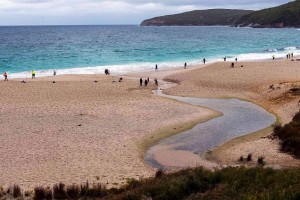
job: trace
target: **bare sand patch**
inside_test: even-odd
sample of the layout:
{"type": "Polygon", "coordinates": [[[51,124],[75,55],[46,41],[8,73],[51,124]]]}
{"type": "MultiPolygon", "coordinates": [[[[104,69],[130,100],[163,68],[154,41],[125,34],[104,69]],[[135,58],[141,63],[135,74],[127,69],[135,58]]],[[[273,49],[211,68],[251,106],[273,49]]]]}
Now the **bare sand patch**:
{"type": "Polygon", "coordinates": [[[166,127],[174,128],[179,124],[192,123],[211,116],[214,112],[208,109],[190,105],[152,95],[151,90],[155,88],[153,81],[148,87],[139,87],[139,80],[130,80],[125,77],[122,83],[118,82],[118,77],[94,75],[68,75],[62,76],[39,78],[33,80],[27,79],[27,83],[21,83],[19,79],[0,83],[0,91],[1,95],[0,102],[0,160],[0,185],[8,186],[16,183],[25,189],[41,185],[50,185],[62,181],[69,184],[80,183],[87,180],[91,183],[101,182],[110,186],[125,183],[127,178],[137,178],[152,176],[155,171],[145,164],[141,156],[142,152],[140,145],[144,139],[159,134],[159,129],[166,127]]]}

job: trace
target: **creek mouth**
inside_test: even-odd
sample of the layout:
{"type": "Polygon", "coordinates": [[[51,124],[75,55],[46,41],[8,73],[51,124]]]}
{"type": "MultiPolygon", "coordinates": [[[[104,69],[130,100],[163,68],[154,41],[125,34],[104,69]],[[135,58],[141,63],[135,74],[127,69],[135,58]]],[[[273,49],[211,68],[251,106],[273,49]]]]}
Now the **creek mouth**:
{"type": "MultiPolygon", "coordinates": [[[[216,165],[207,161],[201,157],[202,154],[224,143],[237,137],[243,136],[261,130],[270,126],[276,122],[276,117],[259,106],[249,102],[233,98],[228,99],[199,98],[174,96],[163,94],[161,88],[152,92],[156,95],[173,99],[193,105],[206,107],[219,112],[224,115],[212,119],[203,123],[199,123],[191,129],[164,139],[160,141],[146,151],[145,162],[154,168],[169,170],[181,168],[201,166],[210,167],[216,167],[216,165]]],[[[166,87],[172,87],[175,84],[170,84],[166,87]]]]}

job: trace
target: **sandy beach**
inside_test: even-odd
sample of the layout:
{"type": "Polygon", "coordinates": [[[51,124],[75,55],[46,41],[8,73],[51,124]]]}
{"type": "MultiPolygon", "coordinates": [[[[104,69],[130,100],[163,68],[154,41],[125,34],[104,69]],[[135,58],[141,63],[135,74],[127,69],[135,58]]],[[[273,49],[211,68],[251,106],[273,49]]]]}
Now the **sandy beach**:
{"type": "MultiPolygon", "coordinates": [[[[76,183],[81,183],[87,180],[92,183],[102,183],[108,186],[117,186],[126,182],[128,178],[138,178],[153,176],[156,171],[143,162],[145,149],[160,139],[187,129],[200,122],[218,116],[216,112],[203,107],[193,106],[153,95],[151,91],[156,88],[152,79],[148,87],[139,87],[139,80],[125,77],[123,82],[118,82],[119,78],[115,76],[93,75],[64,75],[60,76],[28,79],[26,84],[16,80],[0,83],[1,99],[0,120],[1,128],[0,153],[1,157],[0,168],[0,185],[7,186],[17,183],[24,188],[32,188],[39,185],[51,185],[62,181],[69,184],[76,183]]],[[[288,92],[291,87],[300,86],[300,73],[299,62],[283,61],[235,62],[235,67],[231,69],[229,61],[204,65],[153,72],[143,72],[125,75],[132,77],[146,77],[170,80],[178,83],[178,85],[165,90],[164,93],[180,96],[224,98],[239,98],[254,102],[260,105],[277,116],[279,121],[285,123],[289,122],[294,114],[299,108],[299,95],[294,95],[288,92]]],[[[230,141],[217,148],[207,155],[208,159],[220,165],[240,165],[237,160],[241,155],[245,156],[249,153],[253,154],[254,159],[259,156],[264,156],[268,165],[280,167],[299,166],[300,162],[289,155],[278,152],[279,141],[266,138],[272,131],[270,127],[262,131],[230,141]]]]}
{"type": "Polygon", "coordinates": [[[155,88],[153,80],[148,87],[139,87],[139,80],[135,80],[124,78],[123,82],[118,82],[119,77],[99,75],[67,75],[62,76],[28,79],[25,84],[19,80],[0,81],[0,114],[1,135],[0,146],[0,185],[5,187],[16,183],[26,190],[41,185],[50,186],[61,181],[68,184],[85,182],[87,180],[91,183],[102,183],[110,187],[125,183],[128,178],[133,178],[137,179],[154,175],[155,171],[145,164],[143,158],[144,148],[156,141],[171,130],[172,134],[198,122],[212,117],[216,114],[209,109],[193,106],[153,95],[151,91],[155,88]]]}

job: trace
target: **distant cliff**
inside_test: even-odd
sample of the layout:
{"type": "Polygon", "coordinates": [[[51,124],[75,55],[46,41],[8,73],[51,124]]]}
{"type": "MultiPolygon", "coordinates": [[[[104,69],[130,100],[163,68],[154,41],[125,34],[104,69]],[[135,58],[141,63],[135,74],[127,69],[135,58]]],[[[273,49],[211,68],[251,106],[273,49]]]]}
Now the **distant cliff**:
{"type": "Polygon", "coordinates": [[[261,28],[268,27],[278,28],[287,27],[300,27],[300,0],[297,0],[283,5],[254,12],[247,14],[239,19],[236,25],[241,26],[248,26],[261,28]]]}
{"type": "Polygon", "coordinates": [[[141,24],[141,26],[208,26],[217,25],[240,26],[246,26],[258,28],[272,27],[272,28],[295,27],[300,27],[300,0],[296,0],[280,6],[261,10],[257,11],[245,10],[221,9],[197,10],[173,15],[169,15],[157,17],[150,19],[144,20],[141,24]]]}
{"type": "Polygon", "coordinates": [[[141,23],[141,26],[200,26],[221,25],[233,25],[243,16],[252,12],[254,11],[249,10],[241,10],[221,9],[212,9],[208,10],[198,10],[172,15],[168,15],[145,20],[141,23]]]}

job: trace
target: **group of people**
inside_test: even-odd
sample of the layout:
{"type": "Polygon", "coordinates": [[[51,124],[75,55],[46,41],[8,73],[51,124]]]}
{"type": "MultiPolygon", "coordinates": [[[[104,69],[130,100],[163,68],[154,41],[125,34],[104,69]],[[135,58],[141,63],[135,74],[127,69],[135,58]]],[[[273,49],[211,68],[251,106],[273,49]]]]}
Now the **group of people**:
{"type": "MultiPolygon", "coordinates": [[[[226,62],[227,61],[227,57],[225,57],[222,59],[226,62]]],[[[235,59],[236,63],[238,60],[237,56],[235,59]]]]}
{"type": "MultiPolygon", "coordinates": [[[[8,73],[6,72],[3,73],[4,79],[4,81],[8,81],[8,73]]],[[[36,71],[34,70],[31,71],[32,78],[33,80],[36,76],[36,71]]],[[[53,72],[54,77],[55,76],[56,76],[57,73],[55,69],[53,72]]]]}
{"type": "MultiPolygon", "coordinates": [[[[4,81],[8,81],[8,74],[9,73],[5,72],[3,74],[4,77],[4,81]]],[[[35,78],[36,72],[34,70],[30,73],[32,74],[32,79],[35,78]]]]}
{"type": "MultiPolygon", "coordinates": [[[[143,86],[143,82],[145,87],[146,86],[150,83],[150,81],[149,76],[148,79],[147,77],[144,81],[143,78],[140,78],[140,86],[143,86]]],[[[158,81],[156,77],[154,80],[156,86],[157,84],[158,86],[158,81]]]]}
{"type": "Polygon", "coordinates": [[[293,53],[290,53],[286,55],[287,60],[288,59],[293,58],[293,53]]]}

